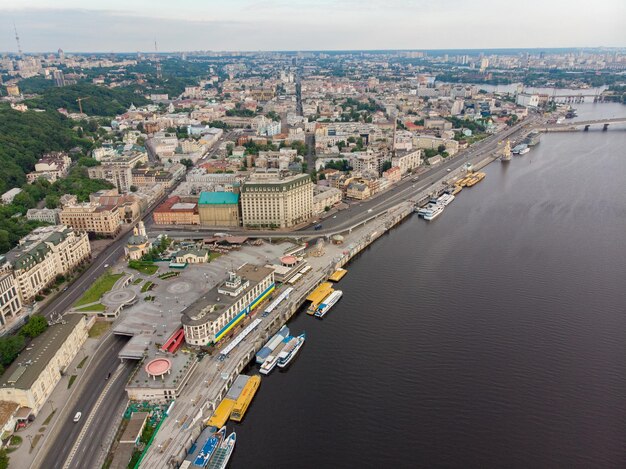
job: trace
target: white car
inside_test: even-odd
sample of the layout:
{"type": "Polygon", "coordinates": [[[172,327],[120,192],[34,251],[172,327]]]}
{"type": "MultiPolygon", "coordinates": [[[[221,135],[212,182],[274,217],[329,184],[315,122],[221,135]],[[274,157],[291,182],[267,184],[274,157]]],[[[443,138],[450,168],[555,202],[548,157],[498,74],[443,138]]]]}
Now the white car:
{"type": "Polygon", "coordinates": [[[451,172],[451,169],[449,168],[448,167],[447,172],[451,172]]]}
{"type": "Polygon", "coordinates": [[[368,213],[371,213],[372,211],[372,209],[368,209],[368,213]]]}
{"type": "Polygon", "coordinates": [[[75,415],[73,420],[75,424],[76,423],[80,421],[79,420],[81,419],[82,416],[82,414],[81,412],[77,412],[75,415]]]}

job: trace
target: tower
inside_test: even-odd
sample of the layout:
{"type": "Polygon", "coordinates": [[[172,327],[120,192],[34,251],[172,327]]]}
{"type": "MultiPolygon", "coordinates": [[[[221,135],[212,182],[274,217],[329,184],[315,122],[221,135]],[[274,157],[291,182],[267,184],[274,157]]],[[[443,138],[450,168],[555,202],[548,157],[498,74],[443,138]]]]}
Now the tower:
{"type": "Polygon", "coordinates": [[[144,221],[139,221],[138,226],[137,224],[137,229],[139,236],[147,237],[144,223],[142,222],[144,221]]]}
{"type": "Polygon", "coordinates": [[[160,80],[162,77],[161,66],[159,58],[157,54],[158,50],[157,48],[157,44],[156,39],[154,43],[155,48],[155,52],[156,70],[156,78],[160,80]]]}
{"type": "Polygon", "coordinates": [[[14,27],[15,35],[16,43],[17,41],[18,53],[19,57],[21,58],[23,54],[22,55],[22,50],[18,33],[16,28],[15,23],[13,23],[14,27]]]}

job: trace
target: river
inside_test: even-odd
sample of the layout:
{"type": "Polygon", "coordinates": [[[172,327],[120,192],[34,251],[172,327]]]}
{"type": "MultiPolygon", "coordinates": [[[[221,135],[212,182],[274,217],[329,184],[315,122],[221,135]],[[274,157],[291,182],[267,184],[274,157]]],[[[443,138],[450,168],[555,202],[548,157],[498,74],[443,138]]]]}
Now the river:
{"type": "MultiPolygon", "coordinates": [[[[507,164],[496,162],[486,168],[487,177],[475,187],[464,189],[441,217],[430,223],[413,216],[386,235],[348,265],[349,273],[339,284],[345,295],[322,322],[302,313],[289,323],[292,333],[307,332],[307,342],[288,370],[265,377],[243,423],[235,426],[238,438],[230,468],[375,468],[492,467],[525,468],[624,467],[626,409],[626,130],[544,134],[538,146],[507,164]]],[[[584,118],[626,114],[626,105],[576,105],[584,118]]]]}

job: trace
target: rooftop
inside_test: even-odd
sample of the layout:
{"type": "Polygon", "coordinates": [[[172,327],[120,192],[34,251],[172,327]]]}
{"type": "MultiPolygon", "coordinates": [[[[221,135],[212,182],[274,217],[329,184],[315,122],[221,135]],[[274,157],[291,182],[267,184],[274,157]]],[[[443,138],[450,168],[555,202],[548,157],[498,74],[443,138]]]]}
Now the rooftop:
{"type": "Polygon", "coordinates": [[[43,333],[32,341],[29,345],[16,359],[0,378],[0,387],[11,387],[25,390],[30,389],[39,376],[79,323],[86,320],[86,316],[75,314],[64,315],[64,323],[59,323],[51,326],[43,333]]]}
{"type": "Polygon", "coordinates": [[[181,319],[184,325],[195,325],[204,324],[211,321],[215,321],[221,314],[233,304],[237,302],[246,292],[255,286],[262,280],[273,272],[271,268],[249,264],[245,264],[236,270],[235,274],[241,278],[242,284],[248,281],[249,285],[245,288],[236,296],[231,296],[218,291],[226,289],[225,281],[210,290],[206,294],[199,298],[186,309],[181,319]]]}
{"type": "Polygon", "coordinates": [[[210,205],[233,204],[237,204],[239,199],[239,195],[234,193],[228,192],[201,192],[198,204],[201,205],[210,205]]]}

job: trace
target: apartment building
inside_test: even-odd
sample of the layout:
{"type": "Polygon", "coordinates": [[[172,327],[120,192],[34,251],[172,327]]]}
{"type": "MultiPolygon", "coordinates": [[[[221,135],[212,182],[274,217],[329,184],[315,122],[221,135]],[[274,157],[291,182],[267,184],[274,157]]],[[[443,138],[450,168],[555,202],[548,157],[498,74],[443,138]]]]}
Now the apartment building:
{"type": "Polygon", "coordinates": [[[114,237],[120,232],[122,221],[118,205],[101,205],[97,203],[89,202],[87,203],[77,203],[64,206],[60,214],[61,224],[69,226],[77,230],[109,237],[114,237]]]}
{"type": "Polygon", "coordinates": [[[194,302],[184,313],[182,317],[185,339],[189,345],[202,346],[218,342],[224,337],[275,289],[274,269],[267,267],[245,264],[235,271],[230,273],[227,279],[194,302]]]}
{"type": "Polygon", "coordinates": [[[54,182],[60,178],[66,176],[71,163],[69,155],[63,152],[50,152],[42,156],[35,165],[34,171],[26,175],[28,183],[32,183],[41,178],[54,182]]]}
{"type": "Polygon", "coordinates": [[[130,187],[133,183],[132,175],[132,171],[137,164],[147,162],[147,155],[143,153],[138,153],[132,156],[112,157],[101,158],[101,165],[88,168],[88,174],[91,179],[102,179],[107,181],[116,186],[120,193],[129,192],[130,187]]]}
{"type": "Polygon", "coordinates": [[[313,214],[318,215],[324,212],[327,207],[332,207],[337,203],[341,202],[343,194],[341,190],[333,187],[315,185],[314,189],[313,202],[313,214]]]}
{"type": "Polygon", "coordinates": [[[422,160],[422,151],[418,149],[406,152],[398,153],[392,159],[392,165],[399,167],[402,175],[404,175],[408,172],[416,168],[421,164],[422,160]]]}
{"type": "Polygon", "coordinates": [[[160,225],[196,225],[200,223],[197,202],[186,202],[179,196],[172,196],[165,201],[153,211],[153,219],[155,224],[160,225]]]}
{"type": "Polygon", "coordinates": [[[60,215],[61,209],[50,209],[46,208],[38,209],[32,208],[34,209],[28,209],[26,216],[27,220],[38,221],[53,224],[60,224],[60,215]]]}
{"type": "Polygon", "coordinates": [[[13,272],[6,272],[0,273],[0,334],[4,331],[5,327],[11,323],[20,316],[23,310],[17,283],[13,272]]]}
{"type": "Polygon", "coordinates": [[[38,293],[53,282],[57,275],[66,275],[82,262],[89,258],[91,250],[87,235],[62,225],[38,228],[20,240],[20,244],[0,258],[0,269],[4,272],[13,272],[18,288],[22,302],[27,303],[33,300],[38,293]]]}
{"type": "Polygon", "coordinates": [[[241,188],[241,201],[242,219],[244,227],[271,228],[287,228],[305,222],[311,218],[313,209],[313,184],[308,174],[302,174],[280,178],[275,176],[266,179],[261,175],[254,174],[241,188]]]}
{"type": "Polygon", "coordinates": [[[0,378],[0,401],[14,402],[23,407],[31,408],[31,415],[37,416],[72,361],[87,338],[89,328],[94,321],[82,315],[70,314],[64,316],[62,322],[52,325],[42,334],[31,342],[28,348],[22,352],[0,378]]]}

